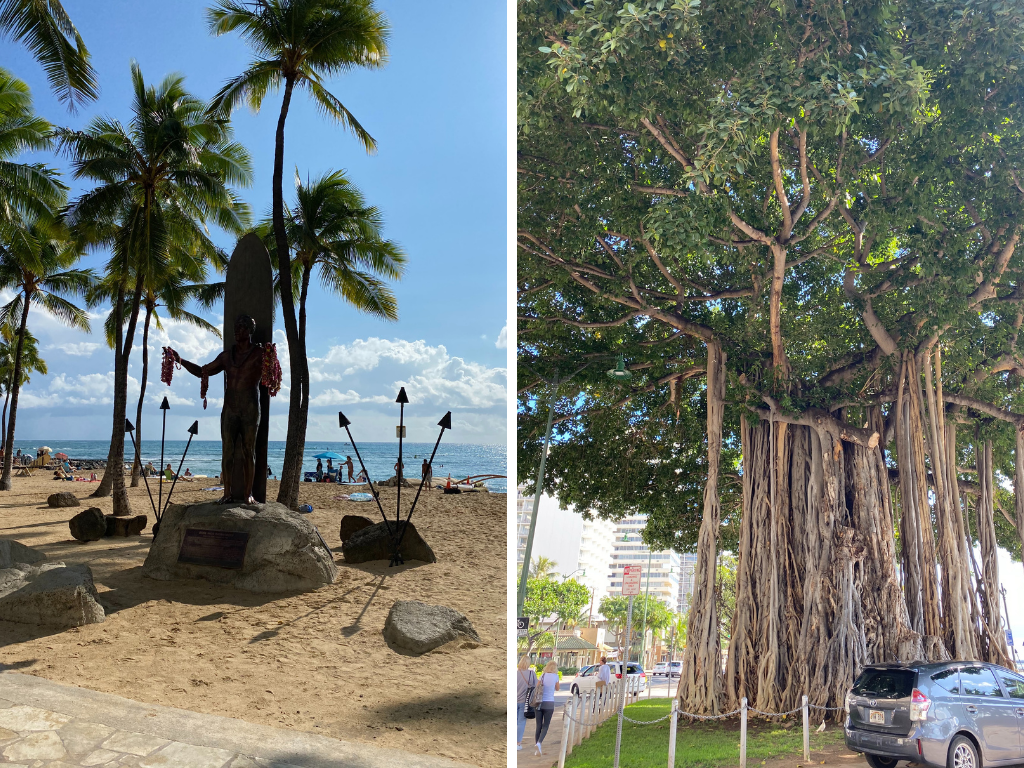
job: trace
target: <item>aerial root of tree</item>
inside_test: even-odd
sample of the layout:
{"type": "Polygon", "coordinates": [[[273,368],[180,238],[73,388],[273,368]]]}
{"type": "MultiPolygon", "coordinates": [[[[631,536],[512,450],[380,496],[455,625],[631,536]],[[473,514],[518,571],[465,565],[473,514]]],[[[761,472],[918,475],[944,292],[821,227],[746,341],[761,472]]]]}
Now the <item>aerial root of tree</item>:
{"type": "Polygon", "coordinates": [[[683,670],[678,689],[679,704],[685,711],[719,714],[722,696],[721,653],[715,583],[718,533],[720,527],[721,513],[718,485],[721,454],[726,376],[724,355],[719,345],[713,342],[708,345],[707,384],[707,406],[708,475],[703,496],[703,513],[697,549],[692,603],[687,626],[688,641],[684,653],[683,670]]]}
{"type": "Polygon", "coordinates": [[[977,467],[980,491],[976,506],[976,516],[977,530],[982,560],[983,588],[981,592],[983,611],[982,621],[985,629],[983,637],[983,658],[991,662],[1014,668],[1002,627],[999,585],[999,572],[997,558],[997,547],[994,523],[994,473],[992,440],[986,440],[983,445],[976,446],[977,467]]]}

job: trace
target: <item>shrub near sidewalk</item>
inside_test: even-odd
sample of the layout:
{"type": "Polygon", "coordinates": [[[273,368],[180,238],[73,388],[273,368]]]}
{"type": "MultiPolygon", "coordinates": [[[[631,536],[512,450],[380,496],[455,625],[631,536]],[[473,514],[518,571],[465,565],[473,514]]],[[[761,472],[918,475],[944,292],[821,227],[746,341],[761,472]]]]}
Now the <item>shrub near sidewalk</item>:
{"type": "MultiPolygon", "coordinates": [[[[725,721],[689,723],[680,718],[676,744],[675,765],[679,768],[716,768],[737,765],[739,756],[739,718],[735,717],[725,721]]],[[[798,757],[802,755],[802,732],[799,716],[784,721],[771,723],[748,718],[747,745],[748,766],[756,766],[767,758],[791,755],[798,757]]],[[[668,756],[669,720],[650,725],[638,725],[624,721],[620,764],[627,768],[665,768],[668,756]]],[[[613,715],[567,757],[565,764],[567,768],[611,768],[613,761],[617,718],[613,715]]],[[[640,720],[653,720],[670,713],[671,699],[649,699],[627,706],[625,715],[640,720]]],[[[824,733],[810,732],[811,752],[824,746],[843,742],[842,729],[831,722],[824,733]]],[[[556,743],[550,746],[557,751],[556,743]]]]}

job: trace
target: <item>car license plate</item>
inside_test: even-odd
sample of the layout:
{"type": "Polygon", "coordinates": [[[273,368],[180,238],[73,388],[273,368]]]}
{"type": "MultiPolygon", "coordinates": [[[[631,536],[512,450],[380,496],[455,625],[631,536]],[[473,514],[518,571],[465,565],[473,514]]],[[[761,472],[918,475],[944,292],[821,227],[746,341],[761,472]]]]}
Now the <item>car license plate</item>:
{"type": "Polygon", "coordinates": [[[873,724],[885,724],[885,716],[883,711],[869,710],[869,722],[873,724]]]}

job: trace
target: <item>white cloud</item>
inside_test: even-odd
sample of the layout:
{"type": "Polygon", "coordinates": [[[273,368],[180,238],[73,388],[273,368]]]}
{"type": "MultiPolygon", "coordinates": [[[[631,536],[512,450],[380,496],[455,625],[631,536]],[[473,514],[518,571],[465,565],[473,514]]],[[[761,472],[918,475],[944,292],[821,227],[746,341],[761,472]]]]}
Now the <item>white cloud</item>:
{"type": "Polygon", "coordinates": [[[495,343],[495,347],[501,349],[507,348],[507,323],[501,330],[495,343]]]}
{"type": "Polygon", "coordinates": [[[89,357],[98,349],[102,346],[98,343],[88,342],[78,342],[76,343],[52,344],[45,346],[45,350],[58,350],[62,351],[66,354],[73,356],[89,357]]]}
{"type": "MultiPolygon", "coordinates": [[[[395,391],[403,385],[407,388],[410,398],[421,403],[441,404],[451,408],[486,408],[504,406],[507,390],[507,371],[503,368],[492,368],[451,356],[443,345],[431,346],[424,341],[388,340],[374,337],[332,347],[324,358],[309,358],[311,383],[354,378],[366,381],[368,373],[373,372],[371,387],[376,390],[395,391]]],[[[361,397],[353,388],[344,393],[332,388],[310,399],[313,406],[353,403],[392,402],[394,396],[382,394],[361,397]]]]}

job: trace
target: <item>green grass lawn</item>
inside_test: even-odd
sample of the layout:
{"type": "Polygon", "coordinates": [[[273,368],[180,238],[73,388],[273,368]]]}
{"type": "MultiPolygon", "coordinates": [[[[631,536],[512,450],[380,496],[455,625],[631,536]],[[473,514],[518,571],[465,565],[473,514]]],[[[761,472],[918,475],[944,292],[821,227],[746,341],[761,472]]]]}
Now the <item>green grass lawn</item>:
{"type": "MultiPolygon", "coordinates": [[[[679,768],[715,768],[739,765],[739,719],[690,724],[680,719],[677,735],[675,765],[679,768]]],[[[763,759],[790,754],[799,757],[802,753],[802,732],[799,714],[781,722],[769,723],[748,719],[747,744],[748,766],[757,766],[763,759]]],[[[668,757],[669,721],[665,721],[652,725],[636,725],[624,721],[620,764],[621,768],[665,768],[668,757]]],[[[612,768],[617,718],[612,716],[566,758],[566,768],[612,768]]],[[[626,715],[635,719],[650,720],[667,715],[671,706],[671,699],[652,699],[640,701],[627,707],[626,715]]],[[[827,745],[842,743],[842,729],[831,723],[824,733],[810,733],[811,751],[827,745]]]]}

